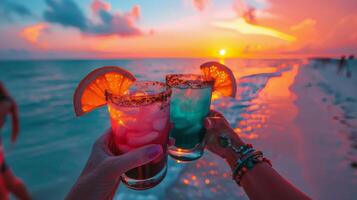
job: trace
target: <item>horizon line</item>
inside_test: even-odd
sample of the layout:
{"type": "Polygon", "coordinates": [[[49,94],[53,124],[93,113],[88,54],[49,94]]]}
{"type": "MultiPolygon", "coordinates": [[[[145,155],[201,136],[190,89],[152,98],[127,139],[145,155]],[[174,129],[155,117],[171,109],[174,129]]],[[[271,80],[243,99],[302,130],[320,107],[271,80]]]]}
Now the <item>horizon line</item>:
{"type": "Polygon", "coordinates": [[[300,59],[337,59],[340,57],[336,56],[285,56],[281,57],[277,56],[272,56],[270,57],[120,57],[114,58],[102,57],[104,58],[96,57],[82,57],[72,58],[68,57],[50,58],[1,58],[0,56],[0,62],[13,61],[63,61],[67,61],[74,60],[72,61],[81,60],[122,60],[143,59],[200,59],[221,60],[242,59],[247,60],[251,59],[260,60],[274,60],[281,59],[279,60],[300,59]]]}

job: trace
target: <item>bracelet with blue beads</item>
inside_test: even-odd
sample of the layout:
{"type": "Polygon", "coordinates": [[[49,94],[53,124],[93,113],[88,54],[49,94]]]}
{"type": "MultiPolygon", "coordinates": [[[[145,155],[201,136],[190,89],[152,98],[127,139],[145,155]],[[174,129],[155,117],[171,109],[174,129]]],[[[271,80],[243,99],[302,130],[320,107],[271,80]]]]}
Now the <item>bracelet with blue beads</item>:
{"type": "Polygon", "coordinates": [[[243,175],[248,171],[252,169],[259,163],[265,162],[272,166],[271,161],[264,157],[262,152],[260,151],[256,151],[251,144],[247,144],[237,147],[233,145],[231,140],[228,136],[222,135],[221,134],[219,142],[220,142],[220,146],[221,146],[225,148],[231,148],[238,155],[238,159],[234,168],[233,169],[233,178],[241,187],[241,180],[243,175]]]}

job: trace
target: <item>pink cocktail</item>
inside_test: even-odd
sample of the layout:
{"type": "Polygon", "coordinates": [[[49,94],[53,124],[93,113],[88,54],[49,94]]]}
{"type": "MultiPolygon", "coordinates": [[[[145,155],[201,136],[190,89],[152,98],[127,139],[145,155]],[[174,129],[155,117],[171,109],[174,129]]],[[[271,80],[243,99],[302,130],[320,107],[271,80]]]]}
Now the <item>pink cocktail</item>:
{"type": "Polygon", "coordinates": [[[167,87],[164,83],[158,82],[142,82],[138,81],[133,84],[125,95],[119,96],[111,94],[107,94],[108,107],[114,136],[114,143],[118,150],[122,154],[128,152],[136,148],[150,144],[161,144],[165,154],[155,160],[145,165],[133,169],[125,173],[122,177],[122,181],[130,188],[139,190],[148,189],[160,183],[165,176],[167,168],[167,146],[169,129],[170,101],[171,89],[167,87]]]}

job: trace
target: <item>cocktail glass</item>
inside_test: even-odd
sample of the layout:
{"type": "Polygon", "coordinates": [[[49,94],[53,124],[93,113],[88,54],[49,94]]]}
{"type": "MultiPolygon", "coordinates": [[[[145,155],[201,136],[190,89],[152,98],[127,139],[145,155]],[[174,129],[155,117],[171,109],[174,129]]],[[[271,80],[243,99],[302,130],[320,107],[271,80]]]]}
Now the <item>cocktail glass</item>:
{"type": "Polygon", "coordinates": [[[204,148],[203,139],[205,134],[205,130],[203,126],[203,120],[209,113],[211,100],[211,96],[214,83],[214,79],[206,77],[202,75],[190,74],[171,74],[166,76],[166,84],[171,87],[172,91],[170,106],[170,117],[171,121],[174,125],[174,127],[170,132],[170,136],[175,139],[175,146],[169,147],[169,155],[174,158],[180,161],[190,161],[198,159],[202,156],[204,148]]]}
{"type": "Polygon", "coordinates": [[[122,175],[122,181],[130,188],[138,190],[142,190],[151,188],[160,183],[166,174],[167,166],[167,149],[168,137],[170,126],[169,124],[170,102],[171,89],[163,83],[159,82],[140,81],[133,83],[125,95],[120,96],[107,93],[107,100],[109,113],[114,136],[114,143],[120,153],[125,153],[139,147],[150,144],[161,144],[165,154],[155,160],[145,165],[132,169],[122,175]]]}

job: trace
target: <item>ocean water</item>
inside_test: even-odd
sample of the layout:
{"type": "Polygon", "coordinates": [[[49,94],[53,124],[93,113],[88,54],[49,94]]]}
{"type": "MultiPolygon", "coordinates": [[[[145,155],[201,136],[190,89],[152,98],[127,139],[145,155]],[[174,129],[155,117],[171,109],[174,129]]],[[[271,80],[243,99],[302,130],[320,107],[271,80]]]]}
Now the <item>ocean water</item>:
{"type": "MultiPolygon", "coordinates": [[[[311,60],[249,60],[229,59],[222,61],[230,67],[236,76],[238,87],[237,97],[233,99],[229,98],[219,99],[213,102],[212,108],[221,111],[242,138],[264,152],[272,160],[274,168],[298,187],[315,199],[354,199],[357,195],[357,103],[357,63],[353,61],[349,62],[348,69],[352,73],[352,77],[346,77],[346,69],[338,73],[336,60],[327,61],[311,60]]],[[[20,111],[21,133],[16,145],[12,146],[9,141],[9,122],[1,132],[4,141],[6,161],[18,176],[25,181],[34,199],[63,199],[78,176],[88,157],[92,143],[110,126],[107,110],[102,108],[80,118],[75,117],[72,104],[72,96],[78,82],[90,71],[101,66],[112,65],[124,67],[133,73],[139,80],[158,80],[163,81],[166,73],[199,73],[199,65],[208,60],[200,59],[137,59],[133,60],[75,60],[41,61],[0,61],[0,80],[4,83],[18,103],[20,111]]],[[[200,160],[185,164],[170,159],[168,174],[163,182],[153,189],[138,192],[128,189],[122,184],[116,195],[115,199],[153,200],[170,199],[247,199],[244,193],[231,179],[229,169],[221,159],[206,151],[200,160]]]]}

